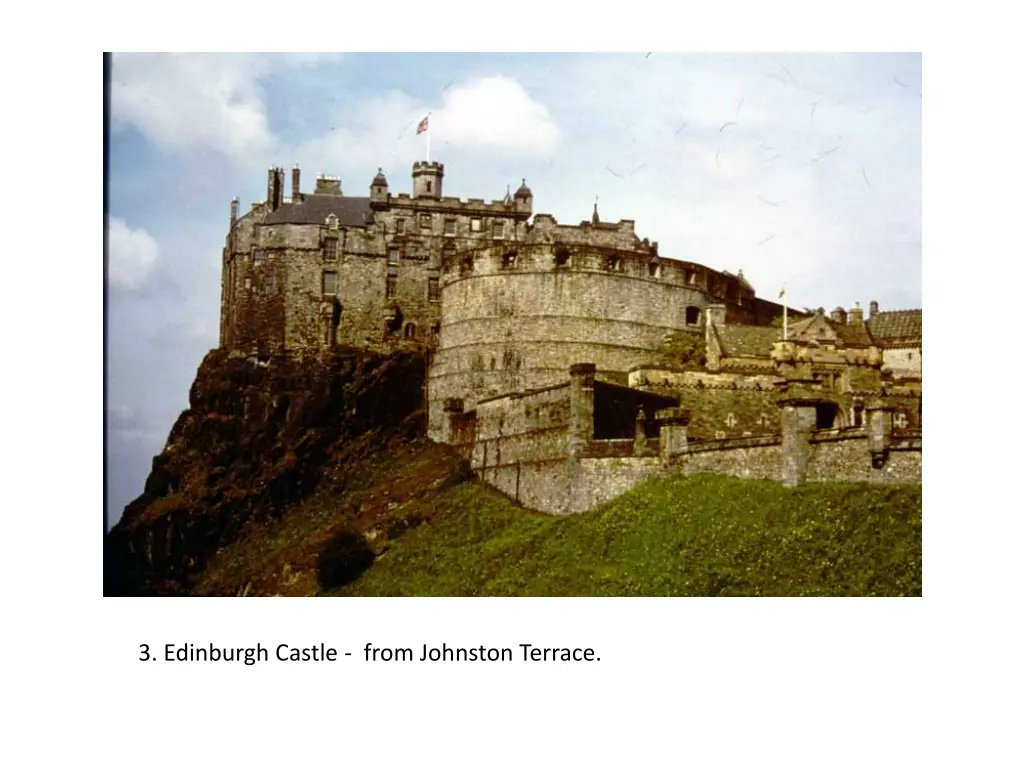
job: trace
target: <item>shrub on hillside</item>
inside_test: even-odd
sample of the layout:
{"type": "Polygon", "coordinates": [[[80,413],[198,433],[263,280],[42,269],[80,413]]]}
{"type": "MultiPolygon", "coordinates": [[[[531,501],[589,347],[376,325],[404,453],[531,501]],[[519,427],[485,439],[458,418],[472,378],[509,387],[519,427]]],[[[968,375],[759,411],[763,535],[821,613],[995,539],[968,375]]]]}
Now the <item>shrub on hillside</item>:
{"type": "Polygon", "coordinates": [[[355,580],[374,563],[374,554],[364,536],[360,533],[344,525],[335,532],[323,546],[318,556],[318,580],[322,588],[329,589],[340,587],[355,580]]]}

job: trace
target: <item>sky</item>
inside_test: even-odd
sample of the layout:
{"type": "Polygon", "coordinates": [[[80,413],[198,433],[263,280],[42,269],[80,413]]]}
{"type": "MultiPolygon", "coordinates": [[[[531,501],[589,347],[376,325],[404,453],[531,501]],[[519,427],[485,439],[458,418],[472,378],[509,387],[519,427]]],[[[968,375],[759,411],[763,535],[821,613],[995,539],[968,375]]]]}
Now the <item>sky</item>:
{"type": "Polygon", "coordinates": [[[633,219],[639,236],[658,241],[660,254],[744,274],[761,297],[774,300],[785,283],[789,304],[799,308],[866,306],[875,299],[882,309],[921,308],[921,54],[637,54],[115,54],[110,86],[107,353],[108,523],[117,522],[125,505],[141,493],[153,456],[161,451],[173,422],[188,405],[188,391],[202,357],[218,344],[221,259],[232,197],[239,196],[242,211],[265,196],[267,166],[301,167],[303,191],[311,191],[317,172],[341,176],[344,194],[364,197],[379,166],[386,172],[391,193],[411,192],[411,164],[426,157],[426,136],[414,134],[417,122],[430,114],[430,159],[445,163],[445,195],[499,199],[525,179],[534,194],[534,209],[569,224],[589,218],[596,200],[602,220],[633,219]]]}

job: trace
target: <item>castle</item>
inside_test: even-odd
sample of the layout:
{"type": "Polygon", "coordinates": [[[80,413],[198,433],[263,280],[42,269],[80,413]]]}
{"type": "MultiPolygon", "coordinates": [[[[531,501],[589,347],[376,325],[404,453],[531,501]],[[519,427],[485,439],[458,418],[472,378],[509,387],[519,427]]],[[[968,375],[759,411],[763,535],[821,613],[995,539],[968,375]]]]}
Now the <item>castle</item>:
{"type": "Polygon", "coordinates": [[[223,254],[220,345],[260,362],[282,355],[314,355],[340,344],[385,349],[417,344],[428,348],[428,435],[463,452],[480,477],[532,508],[555,513],[582,511],[661,471],[716,471],[750,477],[774,477],[790,484],[826,477],[906,482],[920,478],[921,311],[881,312],[873,301],[867,320],[859,307],[809,314],[789,311],[788,329],[782,327],[783,306],[758,297],[743,276],[659,255],[657,243],[637,235],[634,221],[602,222],[595,204],[591,220],[569,225],[533,211],[533,193],[525,184],[492,202],[443,196],[444,165],[417,161],[412,168],[412,194],[393,194],[382,170],[370,181],[368,197],[345,196],[340,178],[318,175],[313,193],[302,193],[299,168],[291,170],[291,197],[284,197],[285,170],[268,170],[267,197],[240,216],[237,197],[231,204],[231,224],[223,254]]]}

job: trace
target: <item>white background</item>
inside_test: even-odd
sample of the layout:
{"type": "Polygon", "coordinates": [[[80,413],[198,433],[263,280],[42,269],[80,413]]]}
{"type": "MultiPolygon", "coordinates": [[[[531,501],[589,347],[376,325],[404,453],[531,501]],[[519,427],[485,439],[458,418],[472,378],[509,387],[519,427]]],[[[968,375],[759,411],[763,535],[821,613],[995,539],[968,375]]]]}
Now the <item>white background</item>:
{"type": "Polygon", "coordinates": [[[6,765],[408,765],[987,766],[1021,764],[1019,687],[1020,521],[1016,392],[1022,157],[1017,25],[978,2],[946,12],[938,6],[865,2],[828,9],[823,3],[722,5],[719,11],[638,4],[556,10],[553,5],[472,6],[462,11],[434,3],[353,11],[348,5],[107,4],[43,19],[46,37],[33,42],[23,21],[11,38],[36,45],[5,51],[6,113],[4,429],[5,539],[4,703],[6,765]],[[100,49],[383,49],[924,50],[924,244],[929,428],[926,454],[924,598],[885,600],[496,600],[105,599],[101,597],[102,483],[101,63],[100,49]],[[592,645],[603,661],[590,664],[368,664],[357,660],[365,642],[411,646],[439,643],[592,645]],[[136,661],[139,643],[326,644],[358,654],[335,664],[176,664],[136,661]],[[986,371],[984,381],[963,378],[967,365],[986,371]],[[96,31],[94,51],[82,41],[96,31]]]}

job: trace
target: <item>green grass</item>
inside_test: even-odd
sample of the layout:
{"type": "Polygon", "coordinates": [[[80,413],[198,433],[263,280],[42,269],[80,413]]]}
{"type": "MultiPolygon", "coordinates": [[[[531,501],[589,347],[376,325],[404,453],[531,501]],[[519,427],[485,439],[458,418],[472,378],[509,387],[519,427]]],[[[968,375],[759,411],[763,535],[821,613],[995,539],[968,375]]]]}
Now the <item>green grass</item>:
{"type": "Polygon", "coordinates": [[[878,486],[830,483],[786,489],[776,483],[708,476],[655,478],[594,511],[560,519],[528,512],[479,482],[464,482],[442,490],[430,500],[438,509],[429,521],[401,535],[358,580],[329,594],[352,595],[572,595],[581,596],[650,595],[921,595],[921,490],[919,486],[878,486]]]}

